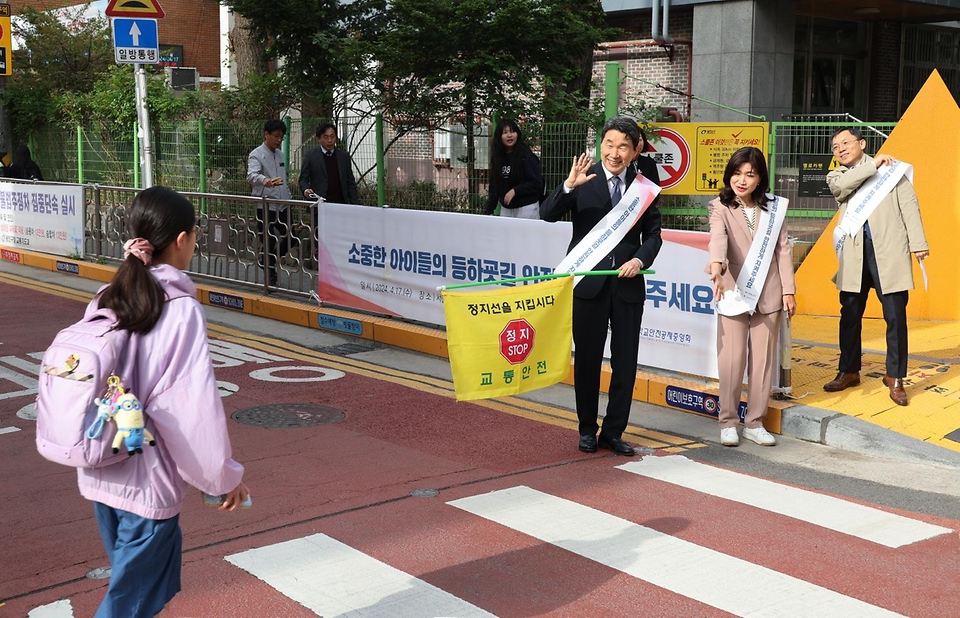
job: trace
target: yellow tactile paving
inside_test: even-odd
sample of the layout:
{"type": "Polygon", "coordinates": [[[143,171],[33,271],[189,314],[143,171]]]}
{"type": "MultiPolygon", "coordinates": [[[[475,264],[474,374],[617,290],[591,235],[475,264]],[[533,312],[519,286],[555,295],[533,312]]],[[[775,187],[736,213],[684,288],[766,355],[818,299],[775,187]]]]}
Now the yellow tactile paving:
{"type": "Polygon", "coordinates": [[[880,381],[885,371],[885,322],[881,319],[865,319],[863,323],[863,367],[861,371],[861,385],[838,393],[826,393],[821,387],[836,374],[839,351],[837,346],[838,318],[798,316],[792,320],[793,352],[793,393],[798,403],[847,414],[889,429],[959,452],[960,443],[945,436],[960,429],[960,323],[911,320],[909,326],[910,359],[905,383],[910,405],[905,407],[898,406],[889,399],[888,390],[880,381]]]}

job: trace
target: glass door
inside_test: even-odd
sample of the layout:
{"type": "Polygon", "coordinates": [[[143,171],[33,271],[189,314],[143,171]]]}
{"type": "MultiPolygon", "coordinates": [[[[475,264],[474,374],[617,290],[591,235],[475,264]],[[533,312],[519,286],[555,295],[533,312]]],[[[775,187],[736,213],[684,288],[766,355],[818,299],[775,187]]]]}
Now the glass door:
{"type": "Polygon", "coordinates": [[[861,119],[865,113],[867,40],[868,23],[815,19],[798,15],[797,22],[794,73],[793,114],[837,114],[848,113],[861,119]]]}
{"type": "Polygon", "coordinates": [[[841,113],[844,111],[838,108],[837,86],[838,62],[836,56],[817,56],[812,59],[810,75],[810,92],[807,113],[816,114],[841,113]]]}

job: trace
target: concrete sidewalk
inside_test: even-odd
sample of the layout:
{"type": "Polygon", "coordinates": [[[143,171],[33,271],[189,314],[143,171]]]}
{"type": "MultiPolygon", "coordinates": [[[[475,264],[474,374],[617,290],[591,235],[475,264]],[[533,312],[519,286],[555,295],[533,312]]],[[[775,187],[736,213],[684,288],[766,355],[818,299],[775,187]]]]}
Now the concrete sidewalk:
{"type": "MultiPolygon", "coordinates": [[[[297,343],[315,349],[341,349],[345,355],[387,367],[449,381],[451,377],[444,332],[389,319],[330,309],[279,295],[264,295],[248,288],[213,286],[197,278],[200,300],[207,308],[209,322],[297,343]]],[[[960,453],[841,411],[774,401],[766,425],[772,432],[848,451],[901,462],[938,465],[960,470],[960,453]]],[[[694,382],[663,373],[639,372],[630,419],[631,425],[699,441],[717,443],[720,435],[715,418],[689,411],[717,394],[708,381],[694,382]],[[685,400],[670,394],[687,393],[685,400]],[[676,406],[663,405],[671,401],[681,402],[676,406]]],[[[92,293],[113,275],[110,267],[26,252],[4,250],[0,273],[12,278],[47,283],[92,293]]],[[[574,389],[568,384],[560,384],[520,396],[516,399],[554,408],[554,414],[566,424],[575,421],[574,389]]],[[[765,457],[783,460],[791,457],[784,444],[773,449],[763,449],[765,457]]],[[[607,399],[601,393],[601,412],[607,399]]],[[[752,443],[739,448],[754,448],[752,443]]]]}

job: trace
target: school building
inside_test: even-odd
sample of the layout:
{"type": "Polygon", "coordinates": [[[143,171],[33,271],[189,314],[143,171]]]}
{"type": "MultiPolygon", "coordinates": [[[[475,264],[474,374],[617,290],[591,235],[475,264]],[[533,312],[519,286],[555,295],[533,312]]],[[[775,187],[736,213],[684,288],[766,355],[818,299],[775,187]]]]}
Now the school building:
{"type": "Polygon", "coordinates": [[[628,30],[625,40],[606,43],[594,57],[598,62],[596,74],[602,81],[604,61],[621,61],[626,77],[622,89],[626,101],[641,99],[674,108],[687,121],[743,121],[746,116],[682,95],[689,94],[776,121],[831,114],[849,114],[864,121],[897,121],[935,67],[955,97],[960,95],[960,0],[602,0],[610,24],[628,30]],[[678,92],[663,90],[632,77],[668,87],[678,92]]]}

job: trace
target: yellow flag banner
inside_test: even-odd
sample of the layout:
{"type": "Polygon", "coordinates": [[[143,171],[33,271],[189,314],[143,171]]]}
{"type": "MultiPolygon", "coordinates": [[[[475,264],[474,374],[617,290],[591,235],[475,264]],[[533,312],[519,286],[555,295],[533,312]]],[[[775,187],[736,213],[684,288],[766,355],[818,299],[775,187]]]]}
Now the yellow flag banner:
{"type": "Polygon", "coordinates": [[[449,356],[457,399],[462,401],[518,394],[556,384],[568,375],[572,349],[572,303],[573,277],[562,277],[530,285],[479,291],[443,290],[449,356]]]}

